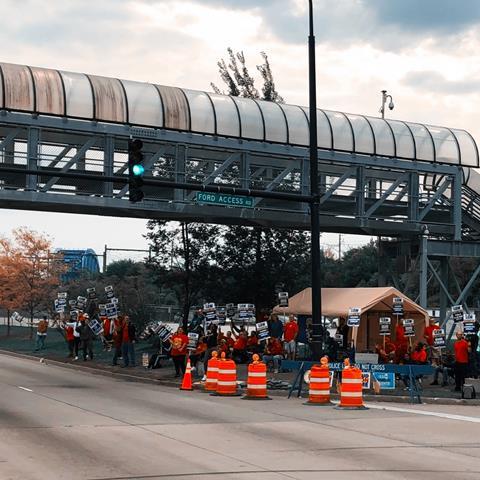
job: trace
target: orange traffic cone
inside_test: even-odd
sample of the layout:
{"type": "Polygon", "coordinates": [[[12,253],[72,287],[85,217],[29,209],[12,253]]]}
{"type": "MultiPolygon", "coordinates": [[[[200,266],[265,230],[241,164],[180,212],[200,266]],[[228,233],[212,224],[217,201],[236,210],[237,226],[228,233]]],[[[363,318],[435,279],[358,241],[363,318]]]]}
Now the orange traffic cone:
{"type": "Polygon", "coordinates": [[[189,391],[193,390],[192,384],[191,367],[190,359],[188,358],[187,360],[187,364],[186,369],[180,389],[183,390],[189,390],[189,391]]]}

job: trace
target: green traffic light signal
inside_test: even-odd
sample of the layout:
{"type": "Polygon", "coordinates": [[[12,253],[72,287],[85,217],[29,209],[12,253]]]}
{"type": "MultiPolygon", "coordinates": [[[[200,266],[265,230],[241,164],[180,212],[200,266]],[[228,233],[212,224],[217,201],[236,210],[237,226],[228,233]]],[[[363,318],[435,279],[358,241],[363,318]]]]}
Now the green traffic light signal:
{"type": "Polygon", "coordinates": [[[142,164],[137,164],[132,167],[133,174],[136,176],[141,176],[143,175],[145,170],[142,164]]]}

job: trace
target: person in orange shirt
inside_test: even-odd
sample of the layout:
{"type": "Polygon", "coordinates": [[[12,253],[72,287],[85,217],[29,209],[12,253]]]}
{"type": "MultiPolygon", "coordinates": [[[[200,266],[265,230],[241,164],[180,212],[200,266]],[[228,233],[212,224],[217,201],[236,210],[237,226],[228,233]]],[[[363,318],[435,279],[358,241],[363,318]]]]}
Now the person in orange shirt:
{"type": "Polygon", "coordinates": [[[170,338],[171,346],[172,344],[171,353],[172,359],[174,363],[176,373],[174,377],[179,377],[180,373],[184,374],[186,369],[186,360],[187,348],[189,340],[187,335],[184,334],[183,328],[179,327],[174,335],[170,338]]]}
{"type": "Polygon", "coordinates": [[[198,364],[204,361],[204,355],[208,348],[204,336],[201,336],[198,341],[197,347],[190,357],[191,363],[192,368],[198,369],[197,368],[198,364]]]}
{"type": "Polygon", "coordinates": [[[257,332],[253,330],[247,340],[247,350],[251,353],[259,353],[259,342],[257,332]]]}
{"type": "Polygon", "coordinates": [[[427,361],[427,351],[426,351],[424,343],[420,342],[416,345],[416,346],[414,350],[410,355],[410,357],[411,363],[418,364],[425,364],[427,361]]]}
{"type": "Polygon", "coordinates": [[[277,338],[272,337],[268,338],[263,357],[262,358],[263,362],[268,365],[269,362],[273,362],[274,373],[278,373],[280,364],[283,359],[283,349],[282,342],[277,338]]]}
{"type": "Polygon", "coordinates": [[[457,332],[456,334],[457,340],[454,344],[455,362],[454,373],[455,371],[455,391],[461,391],[462,387],[465,382],[468,370],[470,344],[466,341],[462,332],[457,332]]]}
{"type": "Polygon", "coordinates": [[[288,359],[294,360],[296,349],[296,340],[299,330],[298,325],[294,316],[290,315],[288,321],[284,327],[284,341],[285,341],[284,345],[286,354],[288,359]]]}
{"type": "Polygon", "coordinates": [[[233,346],[233,351],[232,356],[236,363],[245,363],[247,359],[247,351],[248,335],[246,331],[241,331],[236,338],[235,342],[233,346]]]}
{"type": "Polygon", "coordinates": [[[69,358],[73,358],[74,356],[74,347],[75,341],[74,330],[74,326],[75,324],[70,322],[66,323],[66,321],[63,325],[63,327],[65,331],[65,339],[67,343],[69,351],[68,359],[69,358]]]}
{"type": "Polygon", "coordinates": [[[431,318],[429,320],[429,324],[424,329],[424,334],[423,336],[428,346],[432,347],[433,345],[434,338],[433,337],[433,333],[434,331],[439,329],[439,327],[436,323],[435,319],[431,318]]]}
{"type": "Polygon", "coordinates": [[[235,342],[234,338],[232,337],[232,333],[231,331],[227,331],[225,339],[229,349],[233,349],[235,342]]]}

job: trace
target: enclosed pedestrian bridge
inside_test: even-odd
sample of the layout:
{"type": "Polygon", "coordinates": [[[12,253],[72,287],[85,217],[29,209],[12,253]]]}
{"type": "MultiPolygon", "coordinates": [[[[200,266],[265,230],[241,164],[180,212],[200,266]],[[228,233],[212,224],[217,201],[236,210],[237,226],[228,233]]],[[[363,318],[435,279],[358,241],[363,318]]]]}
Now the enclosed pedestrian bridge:
{"type": "MultiPolygon", "coordinates": [[[[199,204],[195,191],[176,188],[174,184],[218,185],[272,192],[309,193],[308,160],[309,112],[303,107],[64,71],[1,63],[0,70],[0,207],[108,215],[299,228],[309,228],[308,203],[256,197],[246,207],[199,204]],[[149,185],[145,187],[145,200],[137,204],[128,203],[126,143],[131,136],[144,141],[146,178],[172,182],[172,187],[149,185]],[[77,178],[64,176],[69,172],[79,174],[77,178]]],[[[453,241],[477,240],[480,233],[480,177],[472,167],[479,167],[479,153],[473,137],[464,130],[350,114],[319,109],[317,113],[321,204],[321,225],[323,231],[385,235],[396,237],[419,236],[427,226],[430,236],[453,241]]]]}

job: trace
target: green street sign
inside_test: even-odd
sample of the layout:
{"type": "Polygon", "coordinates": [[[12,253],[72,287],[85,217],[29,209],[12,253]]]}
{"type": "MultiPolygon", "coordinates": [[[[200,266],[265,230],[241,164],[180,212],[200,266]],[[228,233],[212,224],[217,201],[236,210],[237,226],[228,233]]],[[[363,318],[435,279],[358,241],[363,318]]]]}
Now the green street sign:
{"type": "Polygon", "coordinates": [[[254,199],[250,197],[234,195],[230,195],[217,193],[196,192],[196,203],[211,204],[247,208],[254,208],[254,199]]]}

